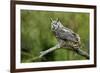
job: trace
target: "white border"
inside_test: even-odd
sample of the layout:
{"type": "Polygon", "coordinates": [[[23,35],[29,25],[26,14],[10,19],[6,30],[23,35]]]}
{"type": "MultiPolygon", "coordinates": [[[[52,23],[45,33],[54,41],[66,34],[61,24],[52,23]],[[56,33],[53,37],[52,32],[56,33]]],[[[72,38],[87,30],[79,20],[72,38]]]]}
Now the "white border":
{"type": "Polygon", "coordinates": [[[32,68],[47,67],[62,66],[69,66],[78,65],[82,65],[93,64],[94,62],[94,39],[93,41],[94,37],[94,10],[92,9],[79,8],[75,8],[63,7],[57,7],[43,6],[28,5],[16,5],[16,67],[17,69],[26,68],[32,68]],[[66,61],[52,62],[41,62],[37,63],[39,62],[35,63],[19,63],[21,62],[20,59],[21,61],[20,56],[21,51],[20,48],[21,50],[20,45],[20,11],[21,9],[32,10],[39,10],[52,11],[56,11],[71,12],[79,12],[90,13],[90,26],[91,24],[90,29],[90,49],[91,47],[90,52],[90,60],[86,60],[76,61],[66,61]]]}

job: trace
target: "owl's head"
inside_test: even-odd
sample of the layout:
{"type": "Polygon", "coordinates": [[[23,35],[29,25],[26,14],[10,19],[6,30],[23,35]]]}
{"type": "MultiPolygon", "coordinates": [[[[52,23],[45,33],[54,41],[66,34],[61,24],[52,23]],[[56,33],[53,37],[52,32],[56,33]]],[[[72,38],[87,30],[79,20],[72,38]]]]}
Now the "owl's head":
{"type": "Polygon", "coordinates": [[[59,19],[58,18],[55,20],[54,20],[51,18],[50,17],[51,21],[51,30],[55,31],[56,30],[60,28],[61,26],[62,28],[62,25],[59,19]]]}

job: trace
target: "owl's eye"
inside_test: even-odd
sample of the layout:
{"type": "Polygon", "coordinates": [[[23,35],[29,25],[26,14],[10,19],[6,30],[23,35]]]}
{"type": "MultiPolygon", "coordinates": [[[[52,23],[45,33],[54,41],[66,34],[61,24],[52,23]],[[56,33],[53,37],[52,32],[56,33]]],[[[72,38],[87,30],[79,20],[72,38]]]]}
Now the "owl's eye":
{"type": "Polygon", "coordinates": [[[57,22],[54,24],[57,25],[57,22]]]}
{"type": "Polygon", "coordinates": [[[56,22],[55,25],[57,25],[56,22]]]}

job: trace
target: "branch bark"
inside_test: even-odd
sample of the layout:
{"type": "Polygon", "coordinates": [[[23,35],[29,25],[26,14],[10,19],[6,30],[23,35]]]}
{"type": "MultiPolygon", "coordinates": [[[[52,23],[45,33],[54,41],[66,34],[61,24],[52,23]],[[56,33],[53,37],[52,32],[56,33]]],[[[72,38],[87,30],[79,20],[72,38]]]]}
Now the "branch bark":
{"type": "Polygon", "coordinates": [[[88,53],[80,49],[75,49],[75,52],[80,55],[86,57],[88,60],[89,58],[89,57],[88,53]]]}
{"type": "MultiPolygon", "coordinates": [[[[32,60],[40,59],[41,58],[45,55],[61,47],[60,46],[59,44],[56,45],[55,46],[39,53],[41,54],[33,59],[32,60]]],[[[89,58],[88,52],[87,54],[85,51],[84,51],[80,49],[74,49],[74,53],[75,52],[80,55],[87,58],[88,60],[89,58]]]]}
{"type": "Polygon", "coordinates": [[[41,51],[39,56],[35,57],[36,58],[31,59],[31,61],[35,61],[34,60],[42,58],[43,56],[59,48],[60,48],[59,44],[55,45],[55,46],[44,51],[41,51]]]}
{"type": "Polygon", "coordinates": [[[39,58],[40,58],[49,53],[59,48],[60,48],[59,44],[55,45],[54,47],[50,48],[47,50],[40,52],[40,54],[39,58]]]}

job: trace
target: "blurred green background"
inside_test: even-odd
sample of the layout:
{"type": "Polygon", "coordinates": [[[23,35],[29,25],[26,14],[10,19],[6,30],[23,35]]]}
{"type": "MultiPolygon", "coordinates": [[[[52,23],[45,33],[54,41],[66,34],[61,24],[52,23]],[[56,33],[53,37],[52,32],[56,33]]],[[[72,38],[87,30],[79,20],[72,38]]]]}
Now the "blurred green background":
{"type": "Polygon", "coordinates": [[[87,52],[89,52],[89,13],[83,13],[67,12],[60,12],[56,11],[58,12],[50,11],[43,11],[27,10],[21,10],[21,62],[26,63],[35,62],[39,62],[56,61],[60,61],[77,60],[85,60],[85,58],[79,55],[72,51],[62,48],[56,50],[50,53],[49,53],[42,58],[40,59],[32,60],[36,57],[39,56],[40,52],[44,50],[46,50],[54,46],[57,42],[57,41],[54,35],[51,30],[51,22],[49,18],[50,17],[54,19],[55,19],[59,18],[62,24],[66,27],[71,29],[75,32],[79,34],[81,39],[82,44],[82,48],[81,49],[87,52]]]}

